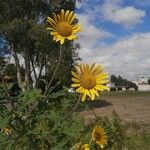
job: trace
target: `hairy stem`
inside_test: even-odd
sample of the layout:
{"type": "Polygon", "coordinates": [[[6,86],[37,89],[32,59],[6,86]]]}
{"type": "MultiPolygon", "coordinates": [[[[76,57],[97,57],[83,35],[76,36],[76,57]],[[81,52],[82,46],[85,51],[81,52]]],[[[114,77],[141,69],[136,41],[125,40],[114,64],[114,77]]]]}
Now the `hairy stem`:
{"type": "Polygon", "coordinates": [[[60,48],[58,61],[55,69],[51,78],[51,79],[48,84],[46,90],[44,94],[46,96],[49,92],[49,90],[53,81],[56,74],[60,65],[61,60],[63,52],[62,49],[62,45],[60,45],[60,48]]]}

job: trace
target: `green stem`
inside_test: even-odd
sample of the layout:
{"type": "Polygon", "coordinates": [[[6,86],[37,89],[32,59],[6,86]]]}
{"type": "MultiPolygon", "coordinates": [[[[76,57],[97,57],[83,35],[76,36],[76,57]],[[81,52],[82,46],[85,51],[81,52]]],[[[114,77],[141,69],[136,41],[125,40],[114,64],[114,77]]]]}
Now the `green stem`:
{"type": "Polygon", "coordinates": [[[52,76],[50,81],[49,82],[46,90],[44,94],[45,96],[49,94],[49,90],[53,81],[56,74],[60,65],[61,60],[63,52],[62,45],[60,45],[60,48],[58,61],[55,69],[52,76]]]}
{"type": "MultiPolygon", "coordinates": [[[[50,91],[51,85],[57,72],[60,65],[61,60],[62,58],[63,52],[62,45],[60,45],[59,56],[57,64],[52,76],[50,81],[49,82],[45,91],[44,96],[47,96],[48,95],[50,91]]],[[[28,119],[33,111],[35,110],[38,105],[39,101],[37,101],[32,107],[26,116],[26,119],[28,119]]]]}

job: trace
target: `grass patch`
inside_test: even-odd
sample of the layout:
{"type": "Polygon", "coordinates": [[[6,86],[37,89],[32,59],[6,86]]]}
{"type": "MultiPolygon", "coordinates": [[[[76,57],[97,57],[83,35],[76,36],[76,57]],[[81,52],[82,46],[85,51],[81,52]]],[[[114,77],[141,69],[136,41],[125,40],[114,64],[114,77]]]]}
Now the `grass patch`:
{"type": "Polygon", "coordinates": [[[119,96],[124,97],[132,97],[140,96],[144,97],[142,96],[147,97],[149,96],[150,98],[150,91],[108,91],[110,92],[105,92],[104,91],[103,96],[110,96],[121,97],[119,96]]]}
{"type": "Polygon", "coordinates": [[[150,148],[150,133],[146,132],[140,130],[140,126],[136,125],[138,124],[133,123],[131,124],[129,124],[125,127],[127,127],[127,140],[125,145],[125,149],[130,150],[149,150],[150,148]]]}

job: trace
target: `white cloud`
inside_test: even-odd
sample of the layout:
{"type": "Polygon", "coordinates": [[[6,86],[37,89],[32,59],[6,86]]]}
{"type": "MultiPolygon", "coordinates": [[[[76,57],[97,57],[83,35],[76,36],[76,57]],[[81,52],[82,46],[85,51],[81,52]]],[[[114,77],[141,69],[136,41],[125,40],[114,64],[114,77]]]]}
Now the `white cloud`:
{"type": "Polygon", "coordinates": [[[80,9],[82,7],[83,3],[84,2],[76,1],[76,8],[80,9]]]}
{"type": "Polygon", "coordinates": [[[125,7],[121,7],[118,3],[114,2],[113,3],[111,2],[107,2],[109,3],[105,3],[102,5],[102,9],[101,11],[102,15],[105,20],[112,21],[114,23],[119,24],[126,28],[132,28],[136,26],[137,24],[142,23],[142,20],[145,15],[146,15],[144,10],[138,9],[135,8],[131,6],[125,7]]]}
{"type": "Polygon", "coordinates": [[[137,5],[146,7],[150,6],[150,0],[133,0],[135,1],[135,5],[136,3],[137,5]]]}
{"type": "Polygon", "coordinates": [[[84,62],[90,63],[94,62],[99,63],[105,66],[106,70],[111,74],[119,74],[131,79],[135,78],[139,75],[146,75],[146,76],[150,75],[150,32],[146,33],[141,33],[133,34],[132,36],[123,38],[111,45],[107,46],[103,46],[93,49],[84,49],[84,51],[80,51],[80,56],[84,62]]]}
{"type": "Polygon", "coordinates": [[[91,19],[90,21],[91,17],[91,13],[87,14],[78,14],[78,17],[79,21],[81,24],[83,28],[83,31],[79,34],[79,38],[80,44],[82,48],[91,48],[96,44],[97,40],[100,40],[109,36],[113,36],[111,34],[104,30],[100,28],[95,27],[91,22],[90,24],[91,19]]]}

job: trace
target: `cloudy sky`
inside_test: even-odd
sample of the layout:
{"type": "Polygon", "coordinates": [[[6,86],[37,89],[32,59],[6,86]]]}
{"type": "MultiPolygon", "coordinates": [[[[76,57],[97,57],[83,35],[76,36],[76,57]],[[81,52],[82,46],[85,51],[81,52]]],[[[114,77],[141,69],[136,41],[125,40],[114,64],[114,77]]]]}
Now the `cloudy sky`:
{"type": "Polygon", "coordinates": [[[131,80],[134,80],[141,75],[146,77],[150,77],[150,0],[82,0],[82,2],[77,4],[76,9],[76,13],[78,16],[78,18],[83,27],[83,32],[79,34],[78,42],[80,43],[81,47],[79,54],[83,62],[87,63],[91,63],[95,62],[103,65],[109,74],[113,74],[120,75],[131,80]]]}

